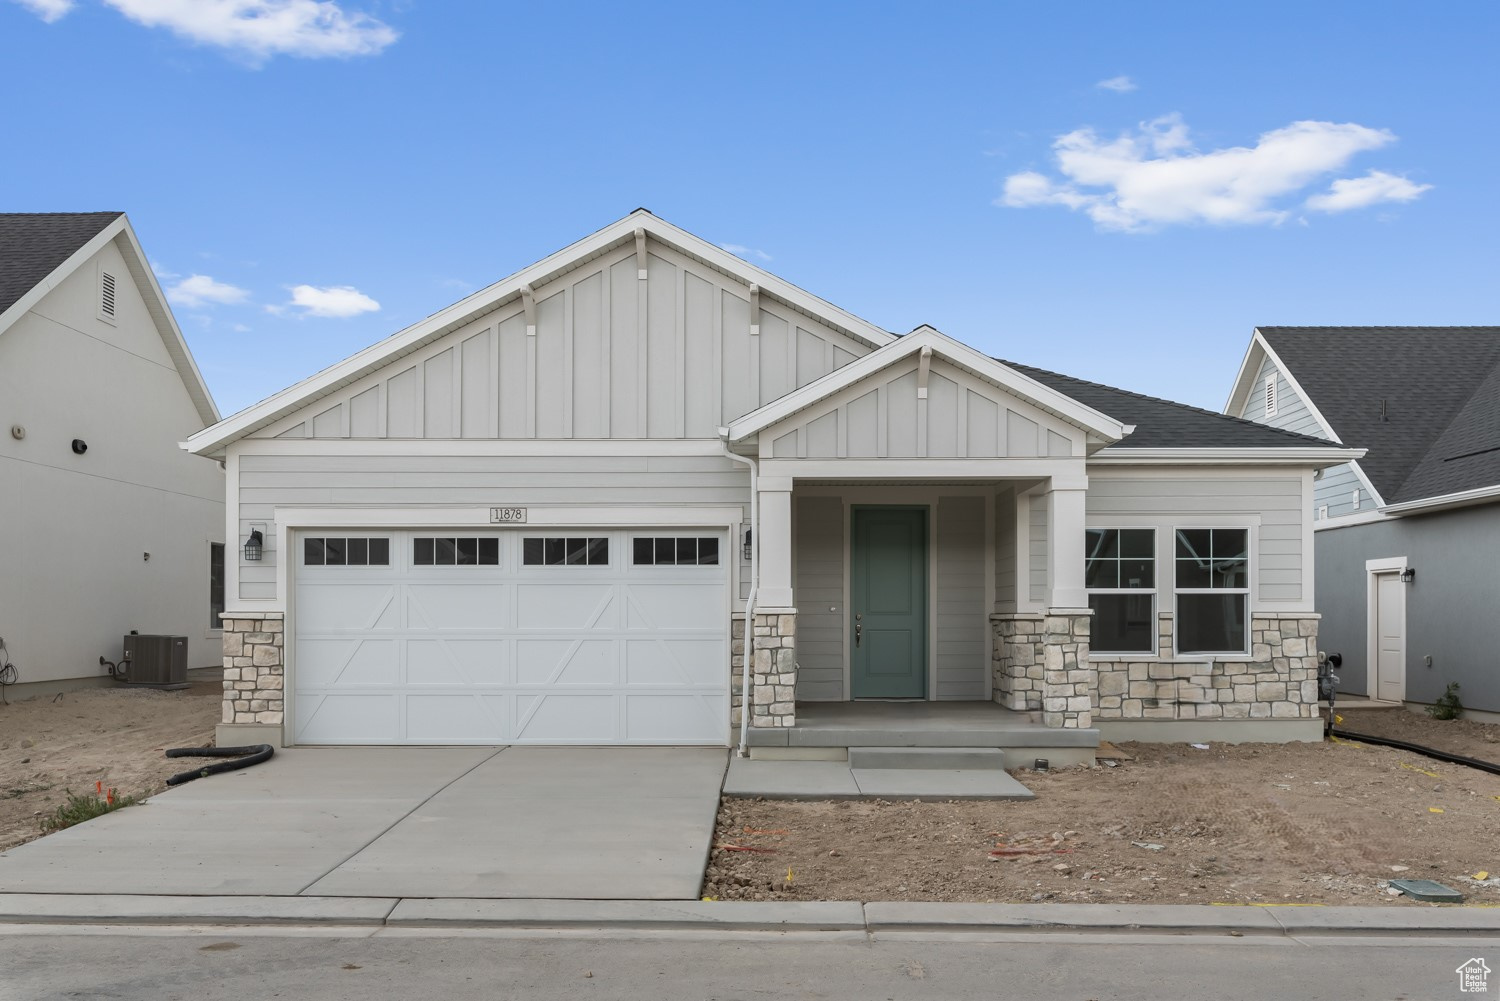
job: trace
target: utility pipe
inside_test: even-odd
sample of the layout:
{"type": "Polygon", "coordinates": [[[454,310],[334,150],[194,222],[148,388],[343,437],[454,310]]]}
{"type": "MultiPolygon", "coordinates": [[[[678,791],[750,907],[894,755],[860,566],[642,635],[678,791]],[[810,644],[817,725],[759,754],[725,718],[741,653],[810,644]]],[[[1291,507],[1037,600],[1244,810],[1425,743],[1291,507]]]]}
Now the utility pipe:
{"type": "Polygon", "coordinates": [[[746,465],[750,472],[751,579],[744,615],[744,641],[740,737],[737,753],[741,758],[747,756],[749,719],[752,711],[752,688],[754,613],[759,584],[758,554],[760,543],[760,532],[758,524],[758,463],[750,458],[736,454],[728,446],[728,428],[719,428],[720,440],[725,455],[731,460],[746,465]]]}

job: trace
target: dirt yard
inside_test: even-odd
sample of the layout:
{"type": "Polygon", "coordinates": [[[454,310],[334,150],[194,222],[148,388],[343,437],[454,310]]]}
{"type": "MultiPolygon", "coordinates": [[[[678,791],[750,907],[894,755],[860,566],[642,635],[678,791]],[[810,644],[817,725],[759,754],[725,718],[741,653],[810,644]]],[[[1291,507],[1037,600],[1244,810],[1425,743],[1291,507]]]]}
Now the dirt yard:
{"type": "Polygon", "coordinates": [[[192,761],[166,759],[161,752],[168,747],[208,745],[220,714],[221,682],[195,683],[190,689],[172,692],[139,689],[93,689],[0,704],[0,851],[41,836],[39,821],[65,800],[66,791],[91,792],[98,780],[126,795],[142,795],[161,791],[167,777],[192,766],[192,761]]]}
{"type": "MultiPolygon", "coordinates": [[[[724,799],[703,893],[721,899],[875,900],[1427,905],[1388,894],[1389,879],[1428,877],[1462,891],[1470,904],[1500,904],[1500,776],[1371,745],[1326,743],[1277,745],[1121,745],[1131,760],[1043,773],[1015,773],[1038,797],[1030,802],[810,802],[724,799]]],[[[1438,722],[1404,710],[1346,713],[1345,728],[1436,746],[1488,761],[1500,761],[1500,727],[1462,721],[1438,722]]]]}

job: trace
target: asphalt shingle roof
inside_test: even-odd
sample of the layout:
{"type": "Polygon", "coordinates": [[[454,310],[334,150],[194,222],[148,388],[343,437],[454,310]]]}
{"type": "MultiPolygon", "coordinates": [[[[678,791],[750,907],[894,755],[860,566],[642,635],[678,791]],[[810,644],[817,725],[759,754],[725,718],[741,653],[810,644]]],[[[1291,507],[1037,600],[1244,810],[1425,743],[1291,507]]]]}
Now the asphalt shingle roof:
{"type": "Polygon", "coordinates": [[[0,314],[7,310],[122,213],[118,212],[93,212],[89,213],[0,213],[0,314]]]}
{"type": "Polygon", "coordinates": [[[1411,501],[1500,483],[1500,327],[1259,327],[1260,333],[1345,445],[1369,450],[1359,464],[1387,503],[1411,501]]]}
{"type": "Polygon", "coordinates": [[[1137,429],[1113,448],[1188,448],[1337,447],[1323,439],[1299,434],[1206,410],[1060,374],[1005,360],[1001,362],[1048,387],[1137,429]]]}

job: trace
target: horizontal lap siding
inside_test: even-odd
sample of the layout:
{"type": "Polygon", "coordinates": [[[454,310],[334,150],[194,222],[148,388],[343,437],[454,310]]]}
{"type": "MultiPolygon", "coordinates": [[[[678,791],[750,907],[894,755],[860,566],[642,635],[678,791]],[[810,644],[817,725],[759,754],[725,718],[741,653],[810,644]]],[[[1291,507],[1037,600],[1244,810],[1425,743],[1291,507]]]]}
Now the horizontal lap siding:
{"type": "Polygon", "coordinates": [[[986,604],[985,497],[946,497],[939,499],[936,529],[937,563],[936,699],[984,699],[988,697],[988,620],[986,604]]]}
{"type": "Polygon", "coordinates": [[[838,701],[844,699],[844,582],[844,507],[842,497],[798,497],[795,553],[796,567],[795,593],[798,610],[797,641],[798,671],[796,698],[807,701],[838,701]]]}
{"type": "Polygon", "coordinates": [[[1297,433],[1326,438],[1326,434],[1306,404],[1271,359],[1267,358],[1263,363],[1240,415],[1242,418],[1297,433]],[[1276,401],[1277,407],[1275,415],[1266,415],[1265,383],[1273,373],[1277,378],[1276,401]]]}
{"type": "MultiPolygon", "coordinates": [[[[1312,514],[1302,510],[1302,481],[1299,477],[1263,475],[1219,478],[1184,478],[1152,477],[1138,479],[1091,477],[1087,498],[1087,512],[1092,522],[1103,525],[1113,515],[1135,518],[1159,518],[1161,527],[1170,528],[1175,518],[1193,518],[1198,525],[1216,515],[1260,517],[1254,568],[1258,578],[1258,601],[1299,601],[1304,598],[1302,584],[1304,564],[1303,535],[1305,520],[1312,514]]],[[[1170,588],[1170,577],[1163,577],[1163,588],[1170,588]]]]}
{"type": "MultiPolygon", "coordinates": [[[[601,506],[746,506],[750,486],[746,469],[720,457],[602,457],[368,456],[276,456],[248,455],[240,457],[240,539],[248,535],[250,523],[274,524],[277,506],[395,507],[432,505],[601,506]]],[[[275,598],[276,552],[267,552],[264,561],[241,566],[241,599],[275,598]]],[[[738,560],[739,546],[729,547],[738,560]]]]}

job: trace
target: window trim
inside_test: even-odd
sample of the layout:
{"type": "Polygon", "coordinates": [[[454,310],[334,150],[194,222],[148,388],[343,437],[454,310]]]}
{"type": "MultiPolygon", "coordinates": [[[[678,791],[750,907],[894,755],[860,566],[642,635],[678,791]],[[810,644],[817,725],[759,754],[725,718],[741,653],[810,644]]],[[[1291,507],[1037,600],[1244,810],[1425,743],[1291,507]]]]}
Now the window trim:
{"type": "Polygon", "coordinates": [[[672,569],[710,567],[719,568],[725,566],[724,553],[725,548],[724,541],[720,536],[714,535],[676,533],[668,535],[651,533],[628,532],[629,550],[629,567],[634,568],[655,568],[672,569]],[[678,561],[675,552],[671,562],[656,562],[654,551],[663,540],[672,540],[674,545],[684,539],[693,539],[696,547],[700,547],[704,541],[714,542],[714,559],[712,563],[702,563],[696,557],[690,563],[678,561]],[[637,559],[636,549],[640,542],[650,539],[653,550],[653,558],[651,562],[642,562],[637,559]]]}
{"type": "MultiPolygon", "coordinates": [[[[1089,599],[1094,595],[1150,595],[1152,608],[1151,614],[1150,645],[1149,650],[1131,651],[1097,651],[1098,660],[1160,659],[1159,619],[1160,611],[1160,530],[1158,525],[1125,525],[1111,523],[1107,524],[1086,524],[1085,537],[1089,531],[1152,531],[1152,557],[1154,585],[1149,588],[1084,588],[1089,599]]],[[[1096,654],[1093,644],[1094,631],[1091,625],[1089,657],[1094,658],[1096,654]]],[[[1085,551],[1086,562],[1089,557],[1085,551]]]]}
{"type": "Polygon", "coordinates": [[[424,570],[454,568],[463,568],[467,570],[500,569],[505,565],[506,554],[502,536],[491,533],[470,533],[435,531],[429,532],[417,530],[409,533],[407,537],[408,545],[405,558],[409,561],[406,565],[413,570],[424,570]],[[451,541],[454,545],[454,562],[436,562],[436,543],[440,540],[451,541]],[[475,543],[475,562],[458,562],[459,543],[471,540],[475,543]],[[418,561],[416,552],[418,544],[424,541],[433,543],[433,559],[429,561],[418,561]],[[481,549],[486,548],[483,544],[486,540],[494,540],[494,562],[489,562],[481,559],[481,549]]]}
{"type": "Polygon", "coordinates": [[[1250,525],[1216,524],[1210,525],[1174,525],[1171,530],[1169,545],[1172,559],[1173,649],[1175,658],[1184,660],[1234,658],[1249,658],[1253,651],[1251,622],[1254,614],[1251,599],[1255,582],[1253,571],[1255,565],[1256,533],[1250,525]],[[1182,530],[1239,531],[1245,532],[1245,586],[1236,588],[1218,587],[1178,587],[1176,545],[1177,533],[1182,530]],[[1235,594],[1244,596],[1243,633],[1243,648],[1239,650],[1206,651],[1182,651],[1181,646],[1182,631],[1180,627],[1181,615],[1179,597],[1185,595],[1220,595],[1235,594]]]}
{"type": "Polygon", "coordinates": [[[299,533],[295,550],[295,566],[299,569],[315,568],[321,570],[388,570],[396,565],[395,540],[392,534],[379,532],[371,533],[351,532],[347,530],[320,531],[299,533]],[[325,541],[331,538],[346,542],[350,539],[360,539],[366,542],[381,540],[386,542],[386,561],[379,563],[370,562],[367,555],[366,562],[352,564],[345,562],[332,564],[324,563],[311,563],[307,561],[307,544],[314,540],[325,541]]]}

